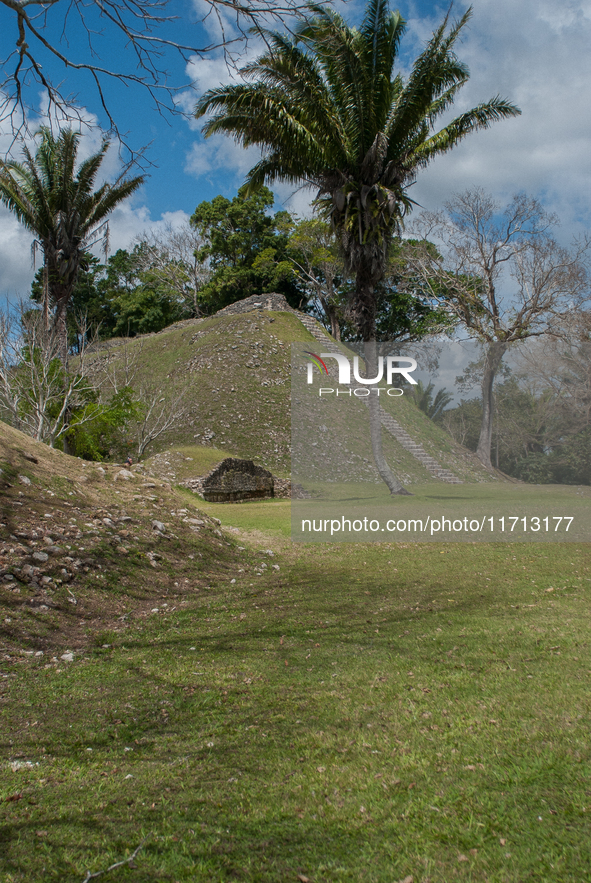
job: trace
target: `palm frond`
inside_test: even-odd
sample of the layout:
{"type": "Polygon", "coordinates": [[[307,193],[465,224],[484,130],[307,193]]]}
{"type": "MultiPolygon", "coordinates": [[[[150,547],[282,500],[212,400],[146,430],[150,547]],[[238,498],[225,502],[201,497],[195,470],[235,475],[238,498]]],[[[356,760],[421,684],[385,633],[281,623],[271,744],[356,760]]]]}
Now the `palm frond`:
{"type": "Polygon", "coordinates": [[[488,102],[483,103],[456,118],[441,130],[425,140],[414,150],[414,156],[418,164],[424,166],[435,156],[449,151],[471,132],[488,128],[492,123],[502,119],[514,117],[520,115],[520,109],[500,96],[496,96],[488,102]]]}

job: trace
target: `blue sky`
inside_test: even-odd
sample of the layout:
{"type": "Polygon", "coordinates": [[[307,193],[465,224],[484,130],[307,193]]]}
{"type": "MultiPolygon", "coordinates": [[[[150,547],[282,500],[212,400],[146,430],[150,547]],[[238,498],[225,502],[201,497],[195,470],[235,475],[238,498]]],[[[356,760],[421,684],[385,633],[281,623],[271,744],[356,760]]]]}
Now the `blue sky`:
{"type": "MultiPolygon", "coordinates": [[[[589,85],[591,81],[591,0],[555,3],[550,0],[474,0],[472,20],[466,29],[457,54],[471,69],[470,83],[461,91],[454,114],[500,92],[520,106],[524,114],[470,137],[452,153],[435,161],[420,177],[411,196],[427,209],[438,209],[454,192],[481,185],[502,201],[520,189],[537,196],[563,221],[559,236],[564,242],[590,228],[591,156],[591,110],[589,106],[589,85]]],[[[107,97],[114,116],[135,148],[152,142],[147,155],[153,164],[144,188],[112,216],[112,248],[125,247],[142,231],[187,219],[198,203],[221,193],[232,197],[257,157],[255,148],[246,152],[227,138],[216,137],[204,142],[197,121],[158,116],[147,94],[137,87],[124,88],[116,82],[108,87],[107,97]]],[[[31,278],[30,239],[5,209],[0,207],[0,296],[27,295],[31,278]]],[[[220,51],[193,58],[188,65],[172,55],[168,60],[175,84],[192,81],[196,92],[186,90],[179,95],[183,109],[191,110],[198,94],[232,76],[220,51]]],[[[409,25],[403,43],[402,63],[409,66],[445,13],[446,6],[424,2],[401,2],[399,8],[409,25]]],[[[173,37],[202,46],[219,38],[215,24],[211,19],[205,28],[190,23],[203,14],[203,0],[174,0],[172,9],[180,18],[170,29],[173,37]]],[[[106,125],[96,94],[79,75],[65,83],[66,90],[78,93],[78,103],[95,122],[106,125]]],[[[98,46],[104,65],[113,67],[133,61],[120,42],[105,38],[98,46]]],[[[276,187],[277,204],[305,214],[312,194],[303,190],[292,196],[292,187],[276,187]]],[[[6,7],[0,5],[0,27],[3,54],[15,28],[6,7]]],[[[364,5],[356,1],[337,4],[341,12],[351,21],[357,21],[364,5]]],[[[97,148],[101,135],[96,129],[85,136],[81,151],[86,154],[97,148]]],[[[81,51],[83,34],[75,25],[69,53],[81,51]]],[[[113,149],[104,167],[107,176],[117,172],[117,149],[113,149]]],[[[258,46],[250,44],[247,57],[258,55],[258,46]]],[[[34,94],[36,105],[43,107],[43,95],[34,94]]],[[[7,133],[0,133],[0,142],[6,150],[7,133]]],[[[459,15],[467,6],[458,3],[454,10],[459,15]]],[[[57,25],[47,33],[60,33],[57,25]]]]}

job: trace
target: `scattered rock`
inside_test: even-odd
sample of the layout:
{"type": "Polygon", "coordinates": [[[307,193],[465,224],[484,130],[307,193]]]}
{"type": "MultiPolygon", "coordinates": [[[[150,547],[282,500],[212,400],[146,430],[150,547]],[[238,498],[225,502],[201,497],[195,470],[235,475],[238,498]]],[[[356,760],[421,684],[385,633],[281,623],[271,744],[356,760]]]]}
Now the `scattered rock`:
{"type": "Polygon", "coordinates": [[[33,560],[40,563],[44,563],[47,562],[49,557],[47,553],[38,551],[35,551],[32,555],[33,560]]]}
{"type": "Polygon", "coordinates": [[[61,660],[68,662],[72,662],[74,661],[74,657],[73,652],[69,651],[61,655],[61,660]]]}
{"type": "Polygon", "coordinates": [[[31,484],[31,480],[26,476],[22,475],[18,475],[18,479],[20,483],[26,486],[28,486],[31,484]]]}
{"type": "Polygon", "coordinates": [[[152,526],[153,530],[163,533],[166,531],[166,527],[164,523],[160,521],[156,520],[152,520],[152,526]]]}
{"type": "Polygon", "coordinates": [[[128,481],[134,479],[134,474],[126,469],[122,469],[114,475],[114,480],[123,480],[128,481]]]}

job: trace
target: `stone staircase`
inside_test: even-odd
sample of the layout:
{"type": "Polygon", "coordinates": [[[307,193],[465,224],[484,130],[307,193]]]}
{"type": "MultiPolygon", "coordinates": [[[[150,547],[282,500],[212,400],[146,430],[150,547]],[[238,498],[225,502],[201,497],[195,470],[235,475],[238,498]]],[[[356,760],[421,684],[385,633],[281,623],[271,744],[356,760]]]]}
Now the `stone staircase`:
{"type": "MultiPolygon", "coordinates": [[[[443,467],[432,457],[428,454],[420,444],[416,443],[401,425],[380,406],[381,425],[436,478],[447,483],[462,484],[461,480],[449,470],[443,467]]],[[[338,344],[315,319],[305,314],[297,313],[299,319],[307,330],[314,336],[323,347],[323,351],[332,352],[342,352],[338,344]]]]}

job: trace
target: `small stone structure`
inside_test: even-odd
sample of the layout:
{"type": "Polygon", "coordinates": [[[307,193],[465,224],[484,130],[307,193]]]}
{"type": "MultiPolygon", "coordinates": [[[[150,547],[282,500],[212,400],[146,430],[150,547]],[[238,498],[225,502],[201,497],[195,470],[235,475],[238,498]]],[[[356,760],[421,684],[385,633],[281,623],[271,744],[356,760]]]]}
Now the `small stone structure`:
{"type": "Polygon", "coordinates": [[[273,475],[268,471],[248,460],[233,458],[226,458],[202,479],[201,494],[207,502],[236,502],[255,499],[270,498],[274,496],[274,482],[273,475]]]}
{"type": "MultiPolygon", "coordinates": [[[[273,482],[273,496],[277,499],[289,499],[291,498],[304,499],[310,498],[310,494],[305,491],[304,488],[297,484],[292,486],[291,480],[272,476],[273,482]]],[[[203,476],[205,477],[191,478],[180,483],[187,488],[203,497],[204,495],[204,483],[209,476],[203,476]]],[[[220,502],[241,502],[253,498],[249,496],[248,498],[229,500],[223,500],[220,502]]],[[[238,461],[241,462],[252,462],[250,461],[238,461]]],[[[217,466],[213,472],[219,468],[217,466]]]]}
{"type": "Polygon", "coordinates": [[[284,295],[274,292],[265,294],[251,296],[231,304],[217,312],[214,316],[220,316],[250,313],[257,310],[261,310],[285,312],[290,312],[300,317],[302,314],[290,307],[284,295]]]}

